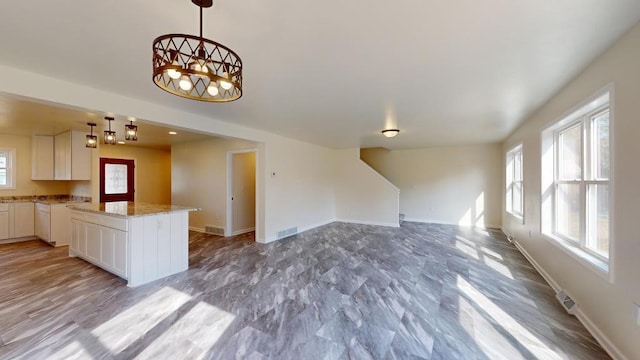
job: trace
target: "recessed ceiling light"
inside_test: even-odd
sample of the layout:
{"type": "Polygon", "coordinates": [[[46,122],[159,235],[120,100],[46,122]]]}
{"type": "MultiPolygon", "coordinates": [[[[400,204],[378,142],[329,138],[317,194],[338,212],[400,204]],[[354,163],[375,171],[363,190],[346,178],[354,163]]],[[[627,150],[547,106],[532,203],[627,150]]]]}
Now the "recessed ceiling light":
{"type": "Polygon", "coordinates": [[[118,144],[125,144],[125,142],[123,141],[118,141],[118,144]]]}
{"type": "Polygon", "coordinates": [[[177,135],[177,132],[171,131],[168,133],[171,135],[177,135]]]}

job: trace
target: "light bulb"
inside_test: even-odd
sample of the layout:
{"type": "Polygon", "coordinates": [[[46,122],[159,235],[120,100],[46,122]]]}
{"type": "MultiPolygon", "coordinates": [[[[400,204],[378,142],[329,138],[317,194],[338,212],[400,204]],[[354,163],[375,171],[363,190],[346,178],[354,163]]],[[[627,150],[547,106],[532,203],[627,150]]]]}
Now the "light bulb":
{"type": "Polygon", "coordinates": [[[108,135],[107,138],[109,140],[113,140],[113,136],[112,135],[108,135]]]}
{"type": "Polygon", "coordinates": [[[187,91],[191,90],[193,86],[193,85],[189,79],[185,76],[183,76],[179,83],[179,86],[182,90],[187,91]]]}
{"type": "Polygon", "coordinates": [[[169,77],[175,80],[176,79],[180,78],[182,74],[178,71],[174,69],[169,69],[166,71],[169,77]]]}
{"type": "Polygon", "coordinates": [[[219,91],[219,90],[216,86],[212,84],[213,85],[209,85],[207,89],[208,93],[212,96],[214,96],[218,95],[219,91]]]}
{"type": "MultiPolygon", "coordinates": [[[[221,80],[220,83],[220,85],[223,89],[228,90],[232,87],[232,85],[229,81],[223,80],[221,80]]],[[[228,73],[224,72],[222,76],[223,78],[228,79],[228,73]]]]}

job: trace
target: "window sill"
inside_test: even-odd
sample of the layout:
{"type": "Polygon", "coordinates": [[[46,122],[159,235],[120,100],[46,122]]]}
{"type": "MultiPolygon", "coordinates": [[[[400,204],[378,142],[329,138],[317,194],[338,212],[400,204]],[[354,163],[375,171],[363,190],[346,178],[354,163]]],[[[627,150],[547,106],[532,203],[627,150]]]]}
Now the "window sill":
{"type": "Polygon", "coordinates": [[[580,263],[610,283],[613,283],[613,279],[609,267],[610,267],[609,263],[569,243],[565,240],[551,234],[543,233],[543,236],[552,241],[551,242],[580,263]]]}
{"type": "Polygon", "coordinates": [[[507,213],[517,220],[522,224],[524,224],[524,217],[521,215],[508,211],[507,212],[507,213]]]}

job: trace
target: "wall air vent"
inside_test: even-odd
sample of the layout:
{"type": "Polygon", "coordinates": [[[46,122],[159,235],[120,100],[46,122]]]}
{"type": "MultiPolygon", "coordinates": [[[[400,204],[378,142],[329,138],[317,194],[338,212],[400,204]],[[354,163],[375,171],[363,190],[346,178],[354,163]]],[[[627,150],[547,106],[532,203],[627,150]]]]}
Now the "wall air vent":
{"type": "Polygon", "coordinates": [[[578,308],[578,304],[576,304],[574,300],[570,297],[567,294],[564,290],[560,290],[556,295],[556,299],[557,298],[568,313],[573,315],[577,312],[578,308]]]}
{"type": "Polygon", "coordinates": [[[207,225],[205,227],[205,233],[221,236],[224,236],[224,228],[215,226],[207,225]]]}
{"type": "Polygon", "coordinates": [[[298,230],[297,227],[291,227],[293,228],[286,229],[278,232],[277,235],[277,239],[281,239],[297,234],[298,230]]]}

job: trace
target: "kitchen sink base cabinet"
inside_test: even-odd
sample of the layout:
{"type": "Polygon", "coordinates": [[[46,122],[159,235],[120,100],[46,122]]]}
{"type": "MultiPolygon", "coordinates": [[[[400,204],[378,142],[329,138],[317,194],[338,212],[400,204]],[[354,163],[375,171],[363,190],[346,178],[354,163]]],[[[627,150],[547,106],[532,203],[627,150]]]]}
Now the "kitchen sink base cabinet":
{"type": "Polygon", "coordinates": [[[125,218],[72,210],[71,215],[71,242],[69,250],[70,256],[77,256],[114,274],[126,280],[128,286],[135,287],[188,269],[188,212],[185,211],[125,218]]]}

